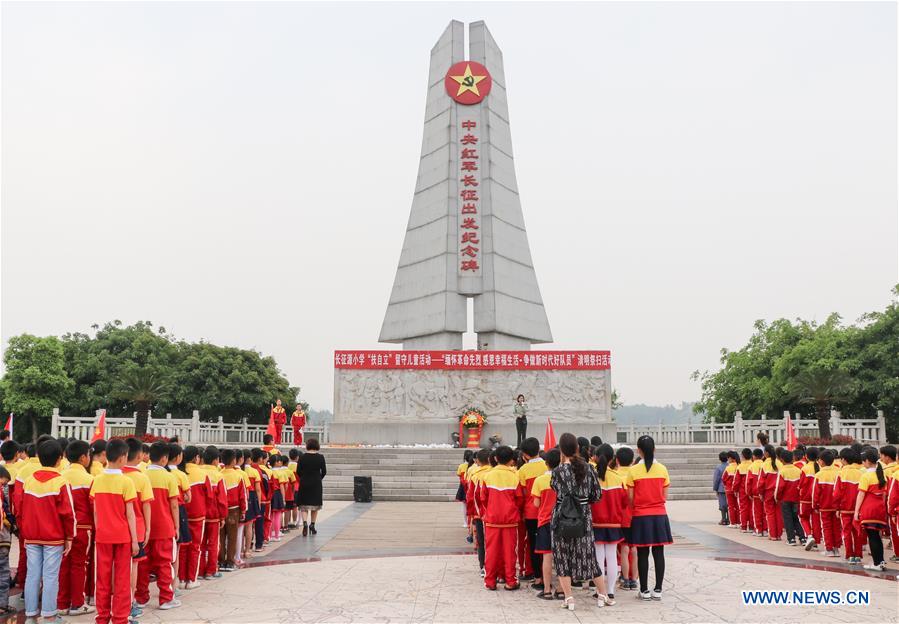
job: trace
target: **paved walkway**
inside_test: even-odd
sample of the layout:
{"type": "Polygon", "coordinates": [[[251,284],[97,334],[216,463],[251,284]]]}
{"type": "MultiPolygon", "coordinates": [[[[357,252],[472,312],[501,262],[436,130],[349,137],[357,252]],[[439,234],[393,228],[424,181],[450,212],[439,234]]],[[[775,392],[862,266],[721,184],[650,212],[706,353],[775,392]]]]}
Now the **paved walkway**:
{"type": "MultiPolygon", "coordinates": [[[[148,609],[141,620],[144,624],[169,623],[417,622],[510,622],[690,622],[850,622],[854,624],[899,622],[898,566],[884,574],[870,574],[834,560],[717,526],[715,501],[675,501],[668,506],[677,543],[668,549],[664,601],[644,603],[634,599],[634,592],[619,592],[617,606],[598,610],[584,590],[577,591],[577,611],[562,611],[560,603],[536,600],[530,590],[488,592],[483,587],[470,546],[465,542],[458,503],[327,503],[319,522],[319,535],[306,538],[291,532],[291,537],[252,561],[247,568],[184,594],[182,609],[166,612],[148,609]],[[739,591],[779,589],[869,591],[869,606],[835,606],[743,607],[739,591]]],[[[71,619],[73,623],[91,621],[84,617],[71,619]]]]}

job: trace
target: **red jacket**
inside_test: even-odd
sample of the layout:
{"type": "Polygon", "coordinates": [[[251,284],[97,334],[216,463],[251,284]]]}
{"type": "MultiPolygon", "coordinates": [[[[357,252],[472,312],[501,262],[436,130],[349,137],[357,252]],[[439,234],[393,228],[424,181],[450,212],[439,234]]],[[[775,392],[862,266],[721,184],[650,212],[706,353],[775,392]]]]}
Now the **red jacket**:
{"type": "Polygon", "coordinates": [[[484,510],[483,519],[486,527],[503,528],[517,527],[521,519],[520,513],[522,492],[520,486],[519,478],[515,469],[509,466],[499,465],[485,473],[479,491],[479,507],[484,510]]]}
{"type": "Polygon", "coordinates": [[[482,519],[482,510],[478,498],[480,494],[479,488],[481,480],[486,473],[491,469],[488,464],[483,466],[478,466],[470,472],[466,492],[466,504],[468,516],[474,519],[482,519]]]}
{"type": "Polygon", "coordinates": [[[532,489],[535,479],[546,472],[547,468],[545,461],[539,458],[535,458],[522,465],[518,472],[519,482],[521,490],[522,516],[525,519],[537,519],[538,515],[538,509],[533,503],[532,489]]]}
{"type": "Polygon", "coordinates": [[[18,521],[21,536],[26,544],[53,545],[60,545],[74,537],[76,530],[75,513],[71,489],[65,478],[54,468],[42,467],[25,481],[20,515],[18,521]]]}
{"type": "Polygon", "coordinates": [[[859,464],[851,464],[841,468],[838,476],[835,482],[833,495],[836,503],[836,507],[842,514],[854,514],[855,507],[858,491],[858,484],[862,469],[859,464]]]}
{"type": "Polygon", "coordinates": [[[600,500],[591,505],[592,526],[597,527],[619,527],[624,526],[625,514],[629,504],[629,499],[626,484],[626,477],[615,470],[607,469],[605,481],[600,481],[600,486],[602,493],[600,500]]]}
{"type": "Polygon", "coordinates": [[[834,496],[834,488],[839,469],[834,466],[825,466],[815,474],[812,492],[812,505],[814,510],[823,511],[835,511],[837,508],[837,502],[834,496]]]}
{"type": "Polygon", "coordinates": [[[801,471],[793,464],[789,465],[781,466],[776,479],[774,494],[774,501],[779,502],[799,503],[799,487],[801,476],[801,471]]]}
{"type": "Polygon", "coordinates": [[[815,477],[814,465],[806,463],[802,468],[800,472],[799,491],[799,500],[803,503],[810,503],[812,499],[812,491],[814,483],[814,475],[815,477]]]}
{"type": "Polygon", "coordinates": [[[207,501],[206,520],[213,521],[227,519],[228,511],[228,506],[227,491],[221,473],[217,467],[207,465],[202,467],[206,472],[209,478],[211,490],[211,498],[207,501]]]}
{"type": "Polygon", "coordinates": [[[894,516],[899,515],[899,477],[899,471],[893,473],[887,484],[887,511],[890,516],[894,516]]]}
{"type": "Polygon", "coordinates": [[[221,482],[226,490],[227,498],[227,505],[228,509],[237,508],[242,512],[247,510],[247,499],[246,488],[244,484],[242,472],[235,468],[225,468],[222,472],[222,478],[221,482]]]}
{"type": "Polygon", "coordinates": [[[70,486],[77,526],[80,529],[91,529],[93,525],[93,504],[90,497],[91,485],[94,479],[81,464],[73,464],[61,474],[70,486]]]}
{"type": "Polygon", "coordinates": [[[191,501],[185,504],[188,520],[206,520],[207,508],[213,505],[213,494],[208,474],[198,464],[187,464],[186,471],[191,491],[191,501]]]}

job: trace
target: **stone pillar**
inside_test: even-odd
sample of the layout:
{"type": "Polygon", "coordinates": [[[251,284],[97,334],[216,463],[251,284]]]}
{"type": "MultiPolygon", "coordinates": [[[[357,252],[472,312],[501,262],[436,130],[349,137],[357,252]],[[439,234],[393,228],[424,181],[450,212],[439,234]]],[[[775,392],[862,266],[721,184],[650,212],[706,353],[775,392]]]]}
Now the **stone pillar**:
{"type": "Polygon", "coordinates": [[[191,435],[191,440],[188,442],[195,443],[199,442],[200,434],[200,416],[198,410],[192,410],[191,435]]]}
{"type": "Polygon", "coordinates": [[[878,410],[877,413],[878,440],[878,442],[886,445],[887,441],[884,410],[878,410]]]}
{"type": "Polygon", "coordinates": [[[736,446],[743,446],[744,434],[742,412],[738,410],[735,413],[733,422],[734,426],[733,434],[734,436],[733,444],[736,446]]]}
{"type": "Polygon", "coordinates": [[[60,412],[59,408],[53,408],[51,420],[51,435],[55,438],[59,438],[59,416],[60,412]]]}
{"type": "Polygon", "coordinates": [[[830,417],[830,422],[831,436],[843,433],[840,421],[840,415],[839,411],[832,409],[830,417]]]}

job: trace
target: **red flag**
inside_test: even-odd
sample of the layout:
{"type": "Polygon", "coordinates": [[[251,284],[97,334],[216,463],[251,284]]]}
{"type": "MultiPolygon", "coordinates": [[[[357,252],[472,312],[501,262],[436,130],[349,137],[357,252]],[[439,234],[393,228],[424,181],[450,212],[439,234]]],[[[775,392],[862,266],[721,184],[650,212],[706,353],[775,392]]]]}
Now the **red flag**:
{"type": "Polygon", "coordinates": [[[92,436],[90,442],[92,443],[97,440],[104,439],[106,438],[106,409],[101,410],[92,436]]]}
{"type": "Polygon", "coordinates": [[[797,445],[797,439],[795,430],[790,416],[788,412],[785,416],[786,422],[786,433],[785,440],[786,448],[791,451],[795,449],[797,445]]]}
{"type": "Polygon", "coordinates": [[[547,418],[547,422],[544,440],[544,450],[549,450],[557,445],[556,440],[554,433],[553,427],[550,420],[547,418]]]}
{"type": "Polygon", "coordinates": [[[10,432],[10,437],[14,439],[13,433],[13,429],[14,413],[10,412],[8,419],[4,428],[5,429],[10,432]]]}

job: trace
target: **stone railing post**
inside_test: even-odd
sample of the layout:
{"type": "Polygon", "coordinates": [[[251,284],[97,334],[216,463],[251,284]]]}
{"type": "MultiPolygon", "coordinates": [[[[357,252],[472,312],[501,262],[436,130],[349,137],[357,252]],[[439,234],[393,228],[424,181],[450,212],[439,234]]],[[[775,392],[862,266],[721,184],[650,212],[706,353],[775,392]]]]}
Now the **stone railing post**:
{"type": "Polygon", "coordinates": [[[733,424],[734,425],[733,432],[733,444],[738,446],[743,444],[744,434],[742,412],[738,410],[735,412],[733,424]]]}
{"type": "Polygon", "coordinates": [[[884,410],[878,410],[877,413],[878,442],[882,444],[886,444],[887,442],[884,410]]]}
{"type": "Polygon", "coordinates": [[[200,440],[200,415],[198,410],[192,410],[191,433],[191,438],[190,442],[194,443],[198,443],[200,440]]]}
{"type": "Polygon", "coordinates": [[[662,435],[663,427],[661,419],[660,419],[658,424],[657,431],[656,444],[665,444],[662,440],[662,435]]]}
{"type": "Polygon", "coordinates": [[[843,433],[842,428],[840,413],[836,410],[832,408],[830,418],[830,422],[831,436],[843,433]]]}
{"type": "Polygon", "coordinates": [[[53,408],[52,412],[51,421],[51,435],[56,438],[60,437],[59,430],[59,420],[60,412],[59,408],[53,408]]]}
{"type": "Polygon", "coordinates": [[[240,434],[240,439],[241,443],[247,443],[249,435],[248,434],[248,419],[245,415],[242,419],[242,428],[240,434]]]}
{"type": "Polygon", "coordinates": [[[217,419],[218,434],[217,443],[222,444],[225,440],[225,433],[224,429],[223,416],[219,415],[217,419]]]}

